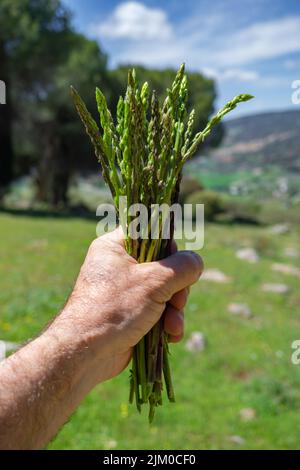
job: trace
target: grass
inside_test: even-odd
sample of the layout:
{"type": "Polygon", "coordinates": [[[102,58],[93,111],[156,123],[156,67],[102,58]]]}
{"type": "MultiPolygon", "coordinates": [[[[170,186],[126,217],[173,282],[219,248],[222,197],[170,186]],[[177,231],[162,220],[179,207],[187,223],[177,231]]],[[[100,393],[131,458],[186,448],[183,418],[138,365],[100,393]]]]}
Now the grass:
{"type": "MultiPolygon", "coordinates": [[[[50,445],[50,449],[208,449],[299,449],[300,408],[300,367],[291,364],[291,342],[299,337],[300,318],[298,313],[300,304],[299,279],[272,271],[272,262],[283,262],[300,266],[299,260],[285,258],[284,247],[299,247],[299,233],[295,230],[284,236],[270,236],[266,228],[238,226],[208,225],[206,229],[206,242],[202,254],[207,268],[219,268],[234,279],[230,284],[214,284],[203,280],[193,287],[186,313],[186,338],[193,331],[202,331],[207,339],[207,348],[201,353],[191,353],[185,350],[184,343],[171,347],[171,357],[177,404],[166,403],[158,412],[153,425],[149,429],[146,413],[139,417],[134,407],[127,404],[128,378],[127,371],[112,381],[99,385],[84,401],[75,414],[50,445]],[[234,257],[235,250],[243,245],[257,247],[261,253],[261,262],[253,265],[234,257]],[[226,311],[229,302],[243,302],[249,304],[254,314],[252,319],[235,318],[226,311]],[[291,291],[285,296],[261,292],[260,285],[264,282],[283,282],[289,285],[291,291]],[[239,413],[242,408],[255,408],[256,418],[247,422],[242,421],[239,413]],[[234,444],[230,436],[239,436],[244,439],[241,445],[234,444]]],[[[1,242],[0,251],[0,339],[21,342],[33,337],[62,307],[71,288],[89,243],[95,235],[96,223],[77,219],[61,219],[0,215],[1,242]]]]}

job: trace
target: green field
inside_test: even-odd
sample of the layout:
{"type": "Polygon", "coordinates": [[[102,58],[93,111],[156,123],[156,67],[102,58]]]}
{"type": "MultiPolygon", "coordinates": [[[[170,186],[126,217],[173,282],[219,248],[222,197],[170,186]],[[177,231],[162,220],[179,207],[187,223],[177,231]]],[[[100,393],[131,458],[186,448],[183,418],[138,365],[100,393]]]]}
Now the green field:
{"type": "MultiPolygon", "coordinates": [[[[286,247],[299,249],[300,234],[295,230],[285,235],[270,235],[266,228],[239,226],[207,225],[205,247],[202,252],[206,268],[217,268],[233,278],[230,284],[217,284],[202,280],[193,287],[186,313],[186,339],[179,345],[171,346],[172,363],[177,403],[164,405],[158,412],[153,425],[149,427],[146,414],[138,415],[135,408],[127,405],[128,385],[128,370],[112,381],[99,385],[85,400],[69,422],[50,445],[50,449],[258,449],[300,449],[300,367],[291,363],[291,342],[300,338],[300,301],[299,278],[271,271],[272,262],[280,262],[300,266],[299,259],[287,258],[284,253],[286,247]],[[207,347],[202,353],[191,353],[185,349],[185,342],[191,331],[202,331],[207,339],[207,347]],[[255,265],[235,258],[235,250],[245,245],[254,247],[260,252],[261,260],[255,265]],[[250,320],[228,314],[227,305],[231,302],[243,302],[250,306],[254,315],[250,320]],[[284,295],[261,292],[262,282],[286,283],[290,288],[289,294],[284,295]],[[257,417],[244,422],[240,416],[240,409],[253,408],[257,417]]],[[[22,342],[34,336],[45,323],[61,309],[73,283],[89,243],[95,235],[95,222],[76,219],[46,218],[0,215],[1,240],[0,251],[0,339],[22,342]]]]}

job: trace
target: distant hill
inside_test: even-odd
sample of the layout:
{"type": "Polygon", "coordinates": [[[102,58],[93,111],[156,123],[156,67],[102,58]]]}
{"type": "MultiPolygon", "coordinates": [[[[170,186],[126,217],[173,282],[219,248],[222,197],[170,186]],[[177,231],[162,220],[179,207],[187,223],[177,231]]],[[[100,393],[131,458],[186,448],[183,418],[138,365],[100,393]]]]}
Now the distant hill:
{"type": "Polygon", "coordinates": [[[280,112],[271,112],[234,119],[224,122],[225,136],[220,146],[216,149],[210,149],[206,157],[201,151],[199,157],[192,160],[186,171],[209,189],[228,192],[232,194],[252,195],[263,198],[269,196],[293,198],[296,194],[300,196],[300,109],[280,112]]]}
{"type": "Polygon", "coordinates": [[[217,150],[213,150],[211,155],[214,160],[225,163],[228,169],[237,171],[257,167],[263,167],[271,165],[275,165],[286,172],[295,172],[300,173],[300,109],[280,112],[272,112],[248,116],[235,119],[229,120],[224,123],[225,129],[225,136],[221,145],[217,150]]]}

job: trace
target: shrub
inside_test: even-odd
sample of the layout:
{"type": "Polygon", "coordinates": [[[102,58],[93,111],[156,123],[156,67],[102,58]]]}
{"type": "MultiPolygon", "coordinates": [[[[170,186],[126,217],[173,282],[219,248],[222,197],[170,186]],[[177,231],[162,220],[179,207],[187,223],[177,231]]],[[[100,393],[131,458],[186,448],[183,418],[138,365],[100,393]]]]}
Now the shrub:
{"type": "MultiPolygon", "coordinates": [[[[215,220],[216,216],[220,214],[224,211],[224,206],[223,202],[222,197],[219,193],[212,191],[205,190],[201,191],[197,191],[193,193],[188,196],[185,202],[193,205],[198,204],[204,204],[204,212],[205,220],[210,221],[215,220]]],[[[193,207],[193,219],[195,216],[195,207],[193,207]]]]}
{"type": "Polygon", "coordinates": [[[35,194],[35,189],[33,177],[26,176],[14,181],[10,186],[7,192],[2,199],[2,203],[5,208],[8,209],[26,210],[32,208],[34,204],[35,194]]]}
{"type": "Polygon", "coordinates": [[[262,205],[260,216],[261,222],[265,224],[273,224],[290,223],[298,225],[300,224],[300,204],[296,203],[289,204],[276,200],[266,200],[262,205]]]}
{"type": "Polygon", "coordinates": [[[228,222],[246,223],[253,224],[261,224],[260,213],[261,207],[259,203],[253,199],[249,198],[243,198],[231,196],[227,196],[223,196],[222,202],[223,204],[223,213],[218,218],[218,220],[228,222]]]}
{"type": "Polygon", "coordinates": [[[204,189],[202,185],[199,181],[194,178],[190,176],[183,176],[181,183],[180,188],[179,202],[182,204],[186,202],[187,198],[192,194],[196,192],[202,191],[204,189]]]}
{"type": "Polygon", "coordinates": [[[71,184],[68,193],[69,202],[71,207],[81,207],[86,210],[95,213],[95,212],[99,204],[109,203],[112,205],[113,201],[109,191],[106,187],[102,187],[95,183],[92,178],[78,178],[71,184]]]}

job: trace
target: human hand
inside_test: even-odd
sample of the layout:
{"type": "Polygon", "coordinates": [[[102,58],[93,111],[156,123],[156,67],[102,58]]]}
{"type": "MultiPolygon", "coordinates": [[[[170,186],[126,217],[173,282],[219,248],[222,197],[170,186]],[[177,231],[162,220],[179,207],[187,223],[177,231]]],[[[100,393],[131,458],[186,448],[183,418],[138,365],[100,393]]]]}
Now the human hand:
{"type": "Polygon", "coordinates": [[[57,328],[63,326],[62,330],[72,333],[92,351],[94,359],[91,367],[94,385],[121,372],[129,362],[133,347],[154,325],[165,311],[165,328],[171,342],[178,342],[183,337],[183,309],[187,300],[189,286],[196,282],[201,274],[203,267],[202,259],[196,254],[188,251],[176,252],[166,259],[155,262],[139,264],[125,251],[123,235],[120,228],[93,240],[81,269],[73,291],[63,311],[53,323],[52,328],[57,328]]]}

